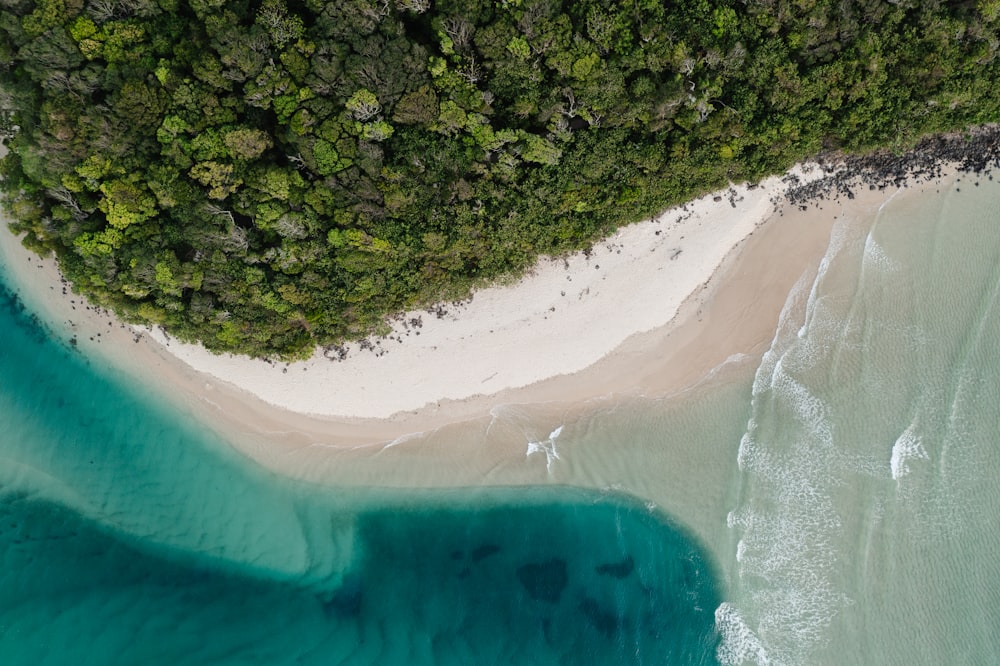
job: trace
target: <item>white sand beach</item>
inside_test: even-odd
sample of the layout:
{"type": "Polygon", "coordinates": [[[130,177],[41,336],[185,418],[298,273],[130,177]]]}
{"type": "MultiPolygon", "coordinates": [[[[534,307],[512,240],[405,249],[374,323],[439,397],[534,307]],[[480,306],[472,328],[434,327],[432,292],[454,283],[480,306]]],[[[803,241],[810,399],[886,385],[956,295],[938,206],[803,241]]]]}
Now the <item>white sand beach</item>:
{"type": "Polygon", "coordinates": [[[609,354],[632,336],[665,326],[677,316],[683,303],[703,289],[730,253],[767,219],[774,208],[771,200],[783,187],[774,177],[755,189],[740,186],[702,198],[651,220],[622,229],[613,236],[595,245],[590,253],[543,260],[532,273],[515,284],[484,289],[459,306],[445,305],[441,312],[408,312],[386,338],[373,339],[368,350],[357,344],[345,346],[346,358],[320,350],[306,362],[272,363],[210,353],[199,346],[174,342],[155,329],[148,333],[194,369],[230,383],[279,408],[318,416],[378,419],[527,386],[552,377],[580,372],[609,354]]]}
{"type": "MultiPolygon", "coordinates": [[[[168,399],[185,404],[224,431],[239,433],[237,448],[273,467],[289,469],[336,451],[380,450],[387,444],[456,423],[487,419],[497,406],[523,404],[577,405],[620,397],[669,395],[694,384],[730,359],[763,353],[789,291],[803,275],[811,275],[826,249],[835,217],[876,208],[893,193],[888,189],[806,210],[776,211],[772,201],[786,185],[774,177],[756,187],[736,186],[619,231],[584,254],[542,260],[533,272],[515,284],[484,289],[461,306],[445,305],[446,313],[409,312],[386,339],[374,340],[367,351],[351,344],[344,360],[332,360],[319,352],[307,361],[288,364],[211,354],[199,346],[179,343],[158,331],[130,328],[88,304],[61,281],[52,260],[41,260],[23,248],[5,227],[0,238],[3,260],[26,300],[50,322],[63,322],[62,335],[75,338],[78,348],[157,386],[168,399]]],[[[804,179],[819,171],[796,169],[804,179]]]]}

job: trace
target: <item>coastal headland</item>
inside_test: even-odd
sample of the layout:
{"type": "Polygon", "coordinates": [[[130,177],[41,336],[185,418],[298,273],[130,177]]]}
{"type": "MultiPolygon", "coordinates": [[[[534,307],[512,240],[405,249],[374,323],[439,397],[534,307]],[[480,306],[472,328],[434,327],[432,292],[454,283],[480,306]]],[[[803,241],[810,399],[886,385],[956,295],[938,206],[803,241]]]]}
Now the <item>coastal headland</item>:
{"type": "Polygon", "coordinates": [[[827,248],[834,224],[864,217],[898,192],[980,171],[996,160],[999,131],[985,127],[969,135],[936,138],[903,155],[823,158],[756,185],[736,185],[623,229],[581,254],[545,259],[520,281],[479,291],[470,300],[398,316],[389,335],[336,348],[320,349],[307,362],[283,363],[212,354],[197,346],[178,342],[163,331],[128,327],[75,294],[53,264],[28,252],[4,229],[0,247],[12,283],[72,347],[125,370],[229,434],[243,452],[283,470],[332,452],[370,452],[462,422],[488,423],[497,407],[530,403],[570,410],[631,396],[666,396],[680,392],[709,376],[761,354],[771,339],[778,315],[795,283],[810,278],[827,248]]]}

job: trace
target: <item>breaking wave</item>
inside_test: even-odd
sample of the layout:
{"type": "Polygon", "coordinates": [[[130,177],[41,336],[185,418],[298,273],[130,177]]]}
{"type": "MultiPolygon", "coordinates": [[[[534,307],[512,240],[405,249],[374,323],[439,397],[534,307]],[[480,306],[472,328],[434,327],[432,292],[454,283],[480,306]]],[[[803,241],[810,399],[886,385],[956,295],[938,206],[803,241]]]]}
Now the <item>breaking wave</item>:
{"type": "Polygon", "coordinates": [[[716,623],[721,639],[718,657],[723,664],[806,664],[810,654],[825,642],[825,633],[833,617],[852,601],[836,586],[836,539],[843,526],[832,495],[839,484],[838,471],[853,467],[851,460],[837,450],[828,406],[822,395],[811,387],[809,372],[829,357],[836,344],[840,323],[829,316],[834,305],[821,289],[825,277],[849,238],[842,233],[835,235],[814,280],[801,280],[786,301],[772,345],[763,356],[753,383],[750,417],[736,457],[743,479],[743,500],[727,517],[728,528],[737,531],[736,570],[743,593],[736,603],[726,602],[716,610],[716,623]]]}

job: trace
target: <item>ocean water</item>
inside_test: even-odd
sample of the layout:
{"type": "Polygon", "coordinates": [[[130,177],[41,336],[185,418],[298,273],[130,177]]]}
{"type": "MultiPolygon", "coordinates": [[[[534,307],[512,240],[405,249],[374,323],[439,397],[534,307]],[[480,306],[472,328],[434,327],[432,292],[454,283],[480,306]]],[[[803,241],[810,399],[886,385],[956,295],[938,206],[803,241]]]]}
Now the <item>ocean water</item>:
{"type": "Polygon", "coordinates": [[[713,613],[721,599],[713,567],[694,536],[665,514],[626,494],[556,486],[439,489],[339,488],[293,481],[264,471],[161,397],[83,357],[72,346],[60,343],[8,288],[0,291],[0,621],[0,664],[430,664],[715,663],[718,640],[713,613]]]}
{"type": "Polygon", "coordinates": [[[754,374],[747,427],[737,449],[734,474],[740,495],[725,519],[736,543],[729,553],[727,601],[716,612],[723,639],[720,653],[723,663],[795,664],[983,664],[1000,662],[1000,559],[1000,312],[1000,188],[990,177],[963,176],[958,182],[919,195],[902,192],[884,205],[875,218],[837,228],[817,279],[792,293],[771,346],[754,374]]]}
{"type": "Polygon", "coordinates": [[[961,180],[898,193],[870,218],[841,219],[817,275],[804,278],[792,292],[763,358],[736,358],[704,383],[678,396],[597,402],[569,413],[548,405],[503,405],[488,425],[444,429],[431,436],[466,441],[471,455],[497,445],[524,452],[472,483],[461,473],[452,482],[434,475],[436,448],[408,440],[359,465],[369,477],[381,465],[385,487],[341,487],[281,477],[256,466],[170,401],[56,341],[8,289],[0,304],[0,664],[452,664],[984,664],[1000,662],[1000,232],[1000,182],[964,175],[961,180]]]}

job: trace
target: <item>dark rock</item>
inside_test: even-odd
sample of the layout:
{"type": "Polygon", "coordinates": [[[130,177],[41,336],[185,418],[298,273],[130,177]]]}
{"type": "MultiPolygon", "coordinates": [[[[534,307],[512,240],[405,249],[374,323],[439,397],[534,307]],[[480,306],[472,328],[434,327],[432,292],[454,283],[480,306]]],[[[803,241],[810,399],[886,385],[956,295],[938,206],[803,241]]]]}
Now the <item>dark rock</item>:
{"type": "Polygon", "coordinates": [[[609,638],[615,635],[619,631],[621,622],[619,617],[615,614],[604,609],[600,605],[594,598],[587,597],[579,604],[579,609],[590,624],[600,633],[609,638]]]}
{"type": "Polygon", "coordinates": [[[471,558],[474,563],[478,563],[487,558],[498,553],[501,549],[498,545],[490,543],[491,544],[484,544],[474,549],[471,553],[471,558]]]}
{"type": "Polygon", "coordinates": [[[557,603],[568,582],[566,561],[559,558],[554,558],[544,562],[524,565],[517,569],[517,578],[532,599],[552,603],[557,603]]]}
{"type": "Polygon", "coordinates": [[[599,575],[609,576],[618,579],[623,579],[629,576],[633,571],[635,567],[634,560],[629,554],[622,562],[602,564],[596,567],[595,570],[599,575]]]}
{"type": "Polygon", "coordinates": [[[908,181],[925,182],[940,178],[942,163],[955,163],[960,173],[979,174],[988,169],[1000,166],[1000,125],[986,125],[961,133],[934,136],[922,140],[910,151],[900,154],[882,151],[861,155],[850,155],[834,152],[822,153],[815,158],[825,177],[803,184],[799,178],[787,177],[783,180],[790,186],[784,198],[794,205],[815,205],[826,196],[833,194],[853,198],[855,190],[864,187],[873,191],[892,186],[898,187],[906,185],[908,181]]]}

